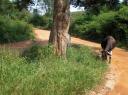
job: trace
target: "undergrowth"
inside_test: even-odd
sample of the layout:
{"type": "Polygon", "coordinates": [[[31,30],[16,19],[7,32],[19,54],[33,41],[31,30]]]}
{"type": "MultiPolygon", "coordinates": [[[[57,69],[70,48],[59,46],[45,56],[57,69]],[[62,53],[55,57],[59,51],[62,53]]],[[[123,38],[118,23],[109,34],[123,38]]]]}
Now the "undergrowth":
{"type": "Polygon", "coordinates": [[[2,90],[0,90],[1,95],[83,95],[87,94],[89,90],[93,89],[95,87],[99,84],[100,84],[103,78],[105,72],[107,68],[107,65],[103,62],[95,57],[95,56],[89,48],[82,46],[78,46],[76,45],[69,48],[67,52],[67,59],[65,60],[59,57],[54,56],[52,52],[52,47],[48,45],[49,46],[34,46],[24,51],[26,51],[26,53],[22,53],[22,57],[19,52],[15,50],[5,48],[1,48],[0,51],[0,74],[1,72],[0,81],[0,86],[2,90]]]}

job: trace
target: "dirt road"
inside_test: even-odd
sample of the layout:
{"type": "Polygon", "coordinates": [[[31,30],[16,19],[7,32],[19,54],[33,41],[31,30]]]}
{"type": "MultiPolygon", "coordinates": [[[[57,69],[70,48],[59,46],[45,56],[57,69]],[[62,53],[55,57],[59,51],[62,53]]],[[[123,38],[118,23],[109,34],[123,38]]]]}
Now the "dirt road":
{"type": "MultiPolygon", "coordinates": [[[[119,79],[113,90],[109,93],[106,95],[128,95],[128,51],[124,50],[125,49],[115,48],[113,52],[112,61],[113,66],[117,67],[116,68],[116,70],[119,75],[119,79]]],[[[45,30],[35,29],[34,30],[36,37],[36,41],[43,44],[47,44],[50,32],[45,30]]],[[[96,49],[97,50],[101,49],[100,48],[100,45],[97,43],[92,42],[88,41],[82,40],[81,39],[72,37],[72,38],[71,42],[76,44],[80,44],[92,47],[96,49]]],[[[20,42],[12,44],[11,46],[17,48],[24,48],[29,45],[30,45],[32,41],[22,41],[24,42],[20,42]]]]}

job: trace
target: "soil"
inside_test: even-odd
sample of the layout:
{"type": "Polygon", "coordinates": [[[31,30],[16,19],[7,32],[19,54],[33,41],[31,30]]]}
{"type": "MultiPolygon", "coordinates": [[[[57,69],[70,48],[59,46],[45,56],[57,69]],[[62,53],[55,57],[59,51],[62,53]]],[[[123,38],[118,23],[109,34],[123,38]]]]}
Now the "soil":
{"type": "MultiPolygon", "coordinates": [[[[113,83],[111,82],[107,84],[112,86],[110,87],[111,91],[108,92],[107,95],[128,95],[128,51],[125,50],[120,48],[116,48],[113,50],[112,61],[111,65],[112,69],[114,66],[114,71],[116,71],[116,73],[118,76],[118,81],[117,79],[116,84],[112,84],[115,83],[114,81],[113,83]]],[[[49,36],[50,32],[46,30],[34,29],[34,32],[36,36],[35,42],[39,43],[43,45],[48,43],[49,36]]],[[[80,44],[88,46],[93,48],[98,52],[100,49],[100,44],[93,42],[84,40],[77,38],[72,37],[71,42],[75,44],[80,44]]],[[[34,42],[29,40],[27,41],[18,42],[10,44],[5,44],[5,46],[10,46],[12,48],[16,48],[20,49],[25,48],[29,46],[34,42]]],[[[116,80],[113,78],[117,78],[115,77],[111,78],[111,75],[108,75],[109,79],[116,80]]],[[[102,94],[95,94],[98,95],[104,95],[102,94]]]]}

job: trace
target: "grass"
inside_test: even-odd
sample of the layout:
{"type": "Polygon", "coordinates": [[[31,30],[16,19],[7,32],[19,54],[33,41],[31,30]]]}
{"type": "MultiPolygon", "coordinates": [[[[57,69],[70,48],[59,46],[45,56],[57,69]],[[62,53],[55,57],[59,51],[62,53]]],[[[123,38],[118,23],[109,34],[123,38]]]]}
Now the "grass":
{"type": "Polygon", "coordinates": [[[107,68],[106,64],[100,60],[96,59],[96,58],[90,49],[86,47],[76,45],[68,49],[67,56],[67,60],[62,59],[57,57],[52,54],[52,47],[50,46],[43,46],[45,47],[39,46],[33,46],[32,48],[25,50],[26,54],[25,52],[21,57],[18,51],[10,49],[5,48],[1,48],[0,51],[0,66],[1,66],[0,70],[1,74],[0,79],[0,85],[1,89],[0,91],[1,95],[79,95],[86,95],[88,92],[90,90],[97,86],[99,84],[100,84],[103,78],[105,72],[107,68]],[[44,56],[44,55],[48,53],[48,56],[44,56]],[[40,57],[36,54],[37,52],[40,56],[40,57]],[[33,56],[35,56],[35,59],[33,59],[33,56]]]}

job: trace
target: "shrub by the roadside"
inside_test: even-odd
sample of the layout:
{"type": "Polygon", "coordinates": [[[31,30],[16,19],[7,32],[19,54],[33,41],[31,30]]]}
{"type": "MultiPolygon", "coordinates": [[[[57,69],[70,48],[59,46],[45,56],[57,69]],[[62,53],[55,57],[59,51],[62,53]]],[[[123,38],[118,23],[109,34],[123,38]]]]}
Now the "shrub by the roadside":
{"type": "Polygon", "coordinates": [[[44,47],[37,44],[34,45],[29,48],[24,50],[22,54],[22,56],[26,56],[25,57],[29,62],[34,61],[38,61],[43,59],[48,58],[52,56],[53,56],[52,46],[49,45],[45,46],[44,47]]]}
{"type": "Polygon", "coordinates": [[[25,22],[17,20],[13,20],[8,17],[0,16],[0,43],[16,42],[18,41],[32,39],[34,38],[34,35],[32,31],[32,26],[29,24],[28,24],[25,22]]]}
{"type": "Polygon", "coordinates": [[[92,22],[92,17],[83,13],[84,12],[75,12],[77,13],[72,13],[71,16],[71,23],[69,31],[72,36],[76,36],[79,37],[84,38],[85,34],[84,36],[85,32],[88,32],[86,30],[86,26],[91,20],[92,22]]]}
{"type": "Polygon", "coordinates": [[[42,16],[37,14],[34,14],[31,18],[30,23],[34,25],[36,27],[37,27],[45,29],[50,29],[52,25],[52,17],[45,15],[42,16]]]}

